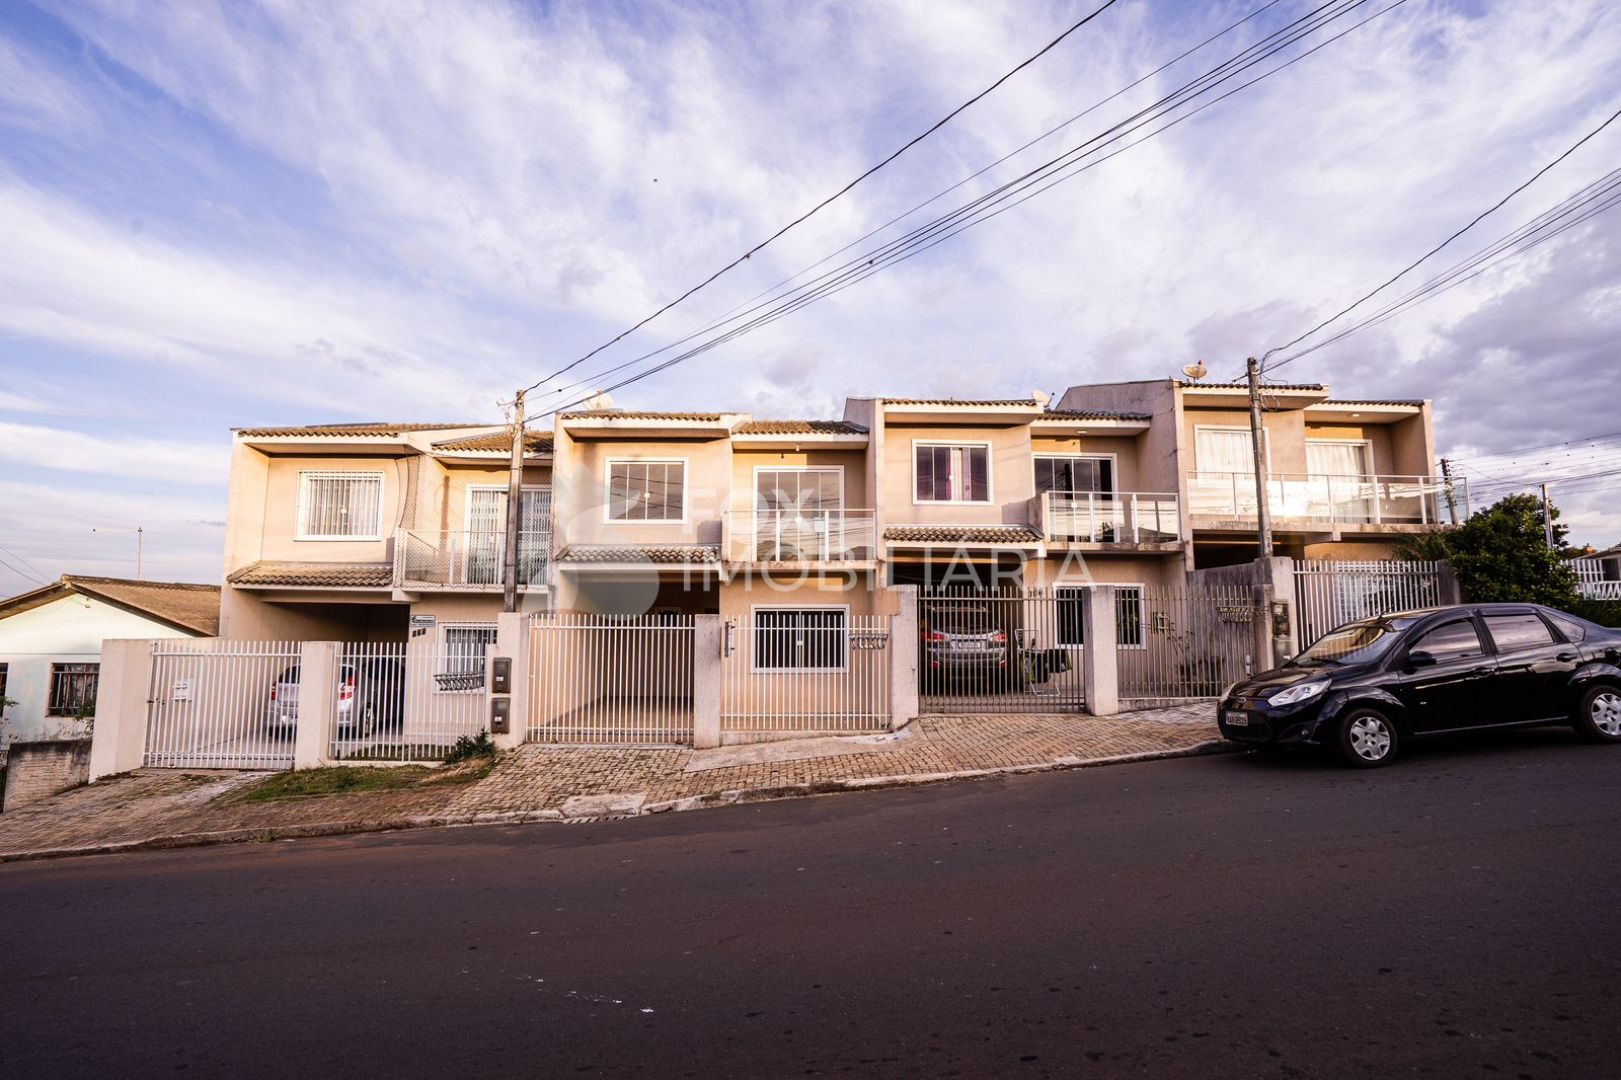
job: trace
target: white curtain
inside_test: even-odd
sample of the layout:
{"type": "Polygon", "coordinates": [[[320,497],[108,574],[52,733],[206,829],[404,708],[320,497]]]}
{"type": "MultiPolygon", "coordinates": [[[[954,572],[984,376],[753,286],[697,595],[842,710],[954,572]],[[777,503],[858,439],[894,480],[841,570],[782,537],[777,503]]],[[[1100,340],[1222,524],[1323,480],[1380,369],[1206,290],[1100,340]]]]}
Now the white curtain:
{"type": "Polygon", "coordinates": [[[1254,473],[1251,437],[1249,430],[1204,428],[1196,432],[1196,462],[1198,471],[1202,473],[1254,473]]]}
{"type": "Polygon", "coordinates": [[[1309,441],[1306,445],[1307,467],[1310,474],[1316,476],[1339,476],[1365,478],[1369,476],[1366,444],[1355,442],[1309,441]]]}

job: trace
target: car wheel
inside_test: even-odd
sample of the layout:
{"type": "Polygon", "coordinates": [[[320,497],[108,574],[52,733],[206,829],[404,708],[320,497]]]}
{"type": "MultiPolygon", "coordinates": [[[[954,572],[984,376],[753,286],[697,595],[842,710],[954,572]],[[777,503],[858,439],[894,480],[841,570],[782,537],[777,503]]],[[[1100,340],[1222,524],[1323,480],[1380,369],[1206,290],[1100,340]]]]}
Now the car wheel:
{"type": "Polygon", "coordinates": [[[1575,728],[1579,736],[1587,741],[1599,743],[1621,743],[1621,689],[1608,685],[1598,685],[1589,689],[1582,697],[1573,718],[1575,728]]]}
{"type": "Polygon", "coordinates": [[[1387,765],[1396,755],[1398,739],[1394,726],[1384,714],[1372,709],[1356,709],[1346,716],[1339,725],[1338,746],[1342,758],[1349,764],[1358,767],[1369,768],[1387,765]]]}

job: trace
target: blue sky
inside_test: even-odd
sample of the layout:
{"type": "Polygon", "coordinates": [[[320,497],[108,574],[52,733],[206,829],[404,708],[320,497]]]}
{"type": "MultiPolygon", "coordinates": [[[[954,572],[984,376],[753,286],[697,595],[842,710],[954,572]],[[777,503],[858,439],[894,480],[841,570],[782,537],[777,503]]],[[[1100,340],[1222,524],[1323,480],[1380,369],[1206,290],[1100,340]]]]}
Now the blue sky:
{"type": "MultiPolygon", "coordinates": [[[[133,538],[90,528],[145,526],[149,577],[218,579],[230,427],[353,419],[500,419],[497,399],[615,334],[839,187],[1048,40],[1093,4],[903,0],[851,4],[187,3],[85,2],[0,7],[0,214],[8,239],[0,270],[0,557],[0,593],[64,571],[130,574],[133,538]]],[[[1163,377],[1195,357],[1230,375],[1246,355],[1293,336],[1466,221],[1621,105],[1621,15],[1597,0],[1536,3],[1410,0],[1294,67],[1025,205],[829,300],[616,395],[621,405],[734,407],[766,415],[836,415],[846,394],[1011,395],[1099,379],[1163,377]]],[[[1459,456],[1616,430],[1613,345],[1621,328],[1621,226],[1606,215],[1408,315],[1292,364],[1288,377],[1326,380],[1342,395],[1434,398],[1441,450],[1459,456]]],[[[603,367],[682,335],[1134,80],[1265,2],[1121,2],[900,161],[602,360],[603,367]]],[[[1621,162],[1618,124],[1482,227],[1485,242],[1621,162]]],[[[1080,122],[1064,136],[1088,136],[1312,4],[1282,0],[1236,34],[1080,122]]],[[[1617,494],[1583,484],[1566,502],[1577,540],[1621,541],[1617,494]]],[[[972,194],[1038,160],[1046,142],[963,190],[972,194]]]]}

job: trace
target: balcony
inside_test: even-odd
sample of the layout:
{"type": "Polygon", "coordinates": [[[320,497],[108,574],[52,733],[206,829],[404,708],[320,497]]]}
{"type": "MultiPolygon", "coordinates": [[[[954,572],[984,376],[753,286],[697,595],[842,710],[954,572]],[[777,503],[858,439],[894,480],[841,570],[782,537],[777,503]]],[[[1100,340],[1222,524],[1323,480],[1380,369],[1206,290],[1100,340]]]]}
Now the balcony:
{"type": "Polygon", "coordinates": [[[723,554],[728,563],[861,563],[876,560],[876,532],[874,511],[870,509],[824,509],[789,508],[766,510],[736,510],[727,512],[723,533],[723,554]]]}
{"type": "Polygon", "coordinates": [[[1047,542],[1129,545],[1174,545],[1180,542],[1179,498],[1173,493],[1107,492],[1044,492],[1034,500],[1034,524],[1047,542]]]}
{"type": "MultiPolygon", "coordinates": [[[[503,588],[504,535],[494,531],[451,531],[399,530],[395,546],[394,587],[403,590],[495,592],[503,588]]],[[[520,588],[542,588],[546,586],[551,540],[550,531],[525,531],[519,533],[518,582],[520,588]]]]}
{"type": "MultiPolygon", "coordinates": [[[[1459,523],[1469,515],[1467,481],[1421,476],[1348,476],[1274,473],[1268,481],[1268,504],[1275,522],[1298,522],[1330,526],[1430,526],[1459,523]]],[[[1247,472],[1196,471],[1188,473],[1188,499],[1190,514],[1195,520],[1251,522],[1258,518],[1255,476],[1247,472]]]]}
{"type": "Polygon", "coordinates": [[[1613,559],[1608,560],[1592,557],[1579,557],[1571,560],[1568,565],[1577,577],[1577,593],[1584,599],[1592,600],[1621,601],[1621,561],[1613,559]]]}

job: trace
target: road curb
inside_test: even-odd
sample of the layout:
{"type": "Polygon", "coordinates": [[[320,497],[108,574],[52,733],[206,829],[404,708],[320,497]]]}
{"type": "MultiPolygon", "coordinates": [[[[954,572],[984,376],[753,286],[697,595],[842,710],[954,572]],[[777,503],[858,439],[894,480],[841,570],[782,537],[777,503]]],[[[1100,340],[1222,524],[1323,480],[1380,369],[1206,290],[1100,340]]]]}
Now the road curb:
{"type": "Polygon", "coordinates": [[[558,809],[397,816],[367,821],[346,821],[162,835],[112,843],[0,853],[0,864],[81,856],[363,834],[434,828],[543,823],[576,824],[839,793],[925,785],[1000,776],[1034,774],[1230,752],[1244,749],[1223,740],[1211,740],[1188,747],[1093,758],[1066,757],[1038,763],[936,773],[901,774],[722,791],[642,804],[634,812],[588,816],[566,816],[558,809]]]}

